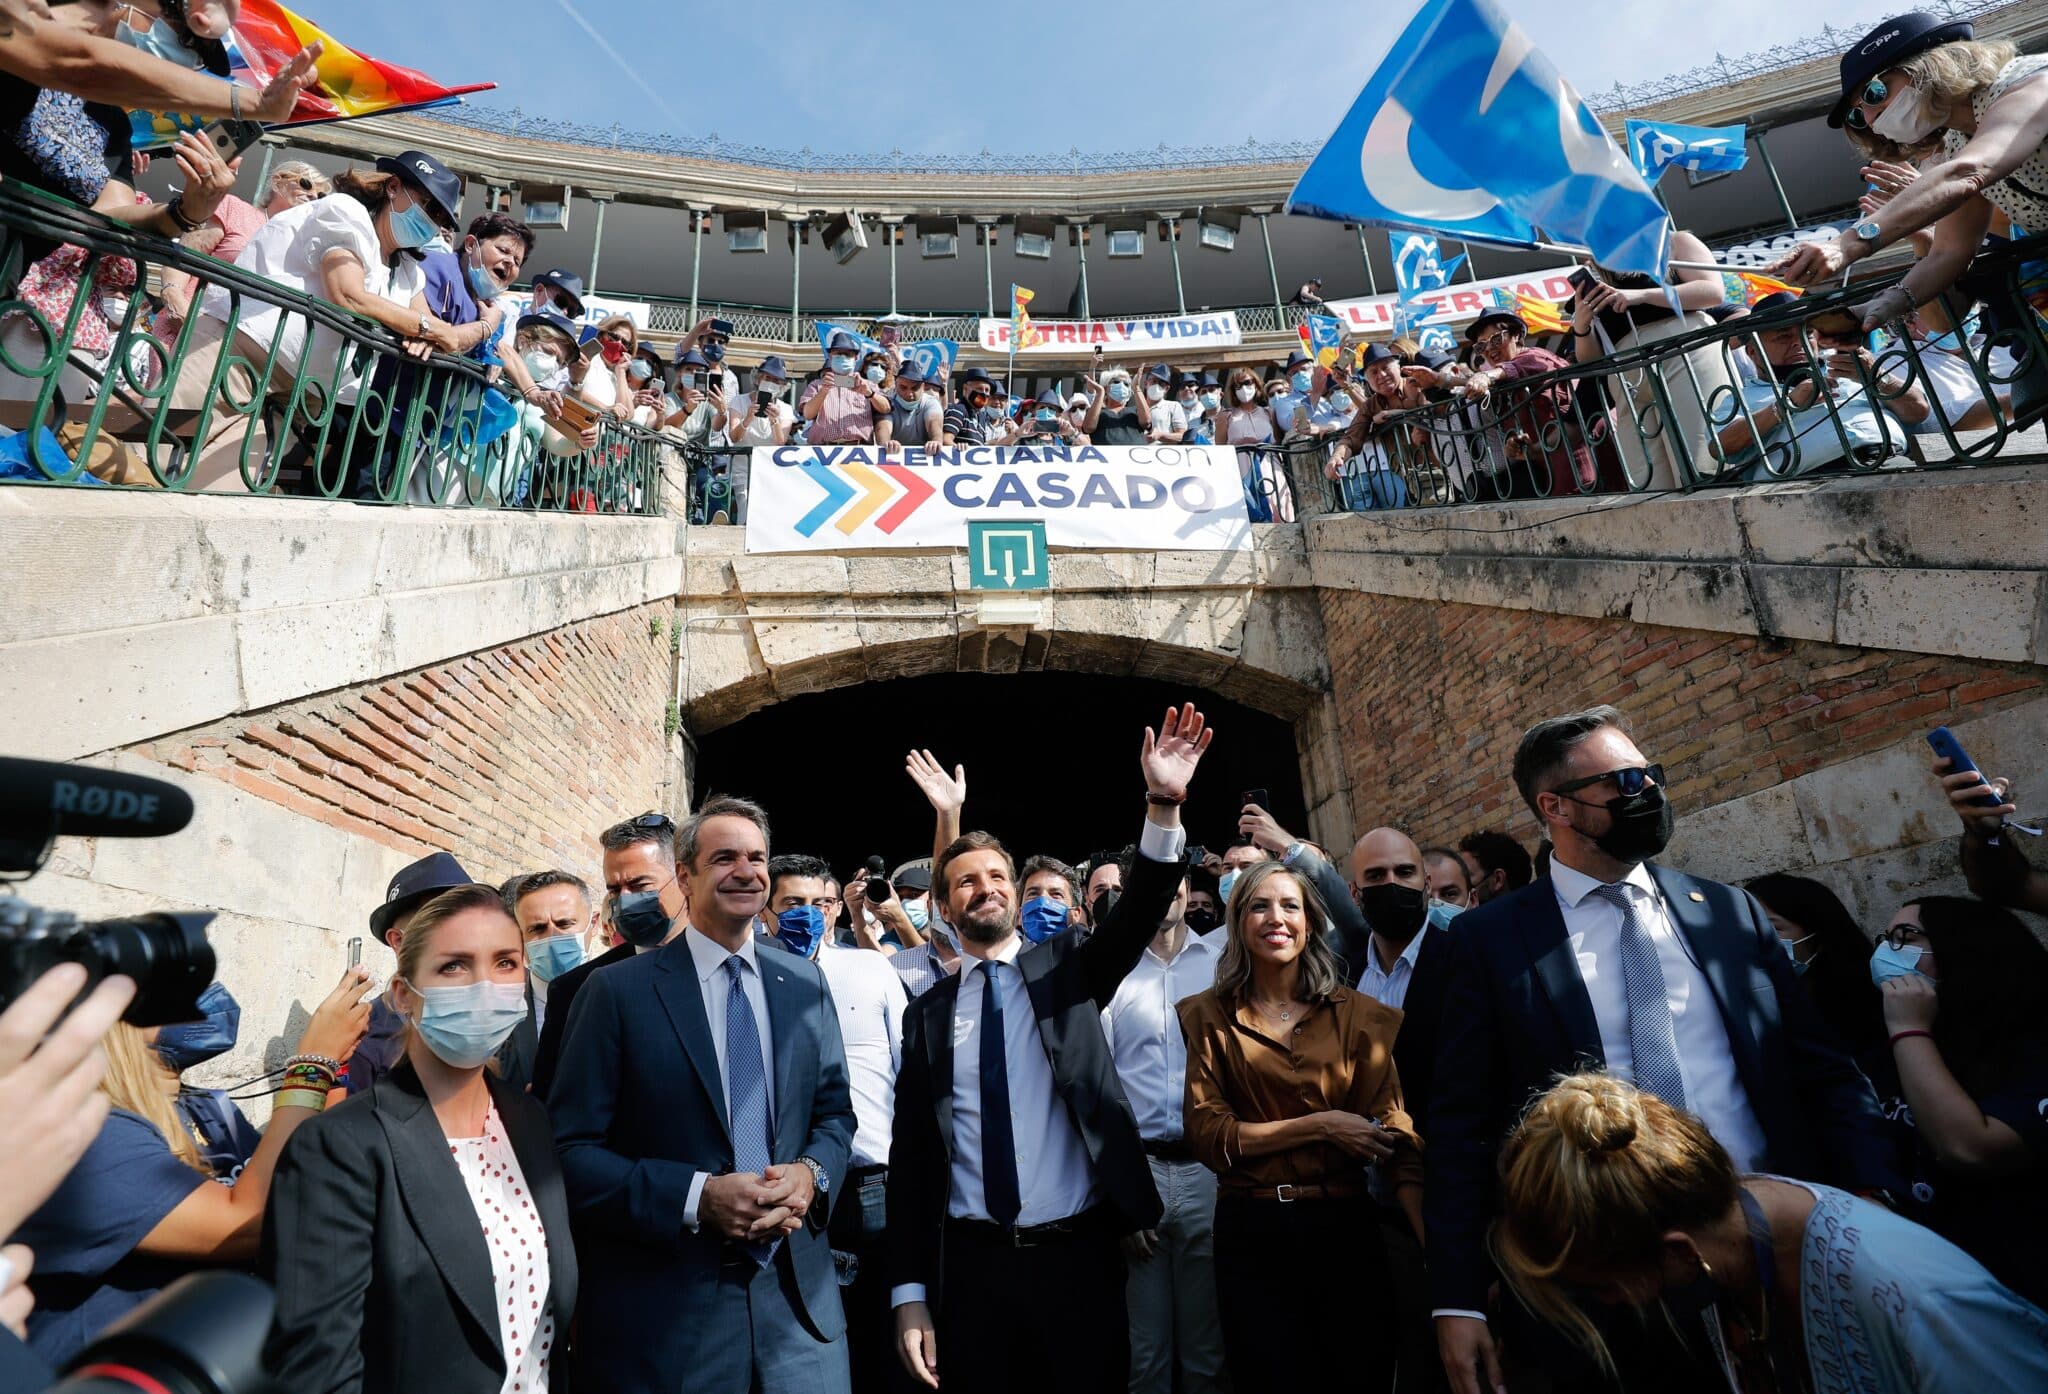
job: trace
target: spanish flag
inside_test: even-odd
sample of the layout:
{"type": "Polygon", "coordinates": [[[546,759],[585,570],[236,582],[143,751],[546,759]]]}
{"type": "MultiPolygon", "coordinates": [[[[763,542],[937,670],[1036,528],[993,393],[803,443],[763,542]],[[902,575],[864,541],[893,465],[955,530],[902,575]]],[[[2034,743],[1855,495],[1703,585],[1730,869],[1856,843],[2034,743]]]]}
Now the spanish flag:
{"type": "Polygon", "coordinates": [[[1764,296],[1780,292],[1801,293],[1799,288],[1759,273],[1740,271],[1727,271],[1722,273],[1725,301],[1751,307],[1764,296]]]}
{"type": "Polygon", "coordinates": [[[1027,307],[1035,297],[1035,292],[1014,283],[1011,290],[1012,304],[1010,351],[1016,352],[1028,349],[1043,341],[1043,337],[1032,324],[1027,307]]]}

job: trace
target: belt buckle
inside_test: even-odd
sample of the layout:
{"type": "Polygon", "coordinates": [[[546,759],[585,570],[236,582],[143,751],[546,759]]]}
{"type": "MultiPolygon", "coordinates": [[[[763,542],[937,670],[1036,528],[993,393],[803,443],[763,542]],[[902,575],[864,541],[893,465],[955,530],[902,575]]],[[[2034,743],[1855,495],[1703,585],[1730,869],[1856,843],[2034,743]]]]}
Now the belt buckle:
{"type": "Polygon", "coordinates": [[[1282,1183],[1275,1186],[1275,1200],[1281,1203],[1294,1203],[1298,1198],[1297,1194],[1293,1194],[1298,1188],[1292,1183],[1282,1183]]]}
{"type": "Polygon", "coordinates": [[[1012,1249],[1020,1249],[1036,1246],[1035,1238],[1023,1227],[1013,1223],[1004,1229],[1005,1238],[1012,1249]]]}

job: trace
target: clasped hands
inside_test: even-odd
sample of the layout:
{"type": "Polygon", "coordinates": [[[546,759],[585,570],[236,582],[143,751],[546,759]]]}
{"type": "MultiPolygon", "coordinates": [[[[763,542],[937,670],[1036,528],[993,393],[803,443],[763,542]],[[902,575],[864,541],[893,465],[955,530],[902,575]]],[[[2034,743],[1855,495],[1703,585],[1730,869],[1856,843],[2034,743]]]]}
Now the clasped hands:
{"type": "Polygon", "coordinates": [[[736,1243],[768,1243],[801,1229],[815,1198],[815,1182],[810,1168],[802,1162],[768,1166],[762,1174],[747,1172],[726,1173],[706,1179],[698,1204],[699,1230],[708,1230],[736,1243]]]}

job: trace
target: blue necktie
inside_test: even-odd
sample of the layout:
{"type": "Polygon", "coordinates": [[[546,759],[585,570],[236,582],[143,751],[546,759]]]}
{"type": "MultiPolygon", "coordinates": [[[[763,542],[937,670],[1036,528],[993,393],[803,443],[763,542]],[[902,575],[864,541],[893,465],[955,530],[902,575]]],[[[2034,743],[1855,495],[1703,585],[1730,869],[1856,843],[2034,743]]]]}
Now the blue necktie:
{"type": "Polygon", "coordinates": [[[1628,1016],[1627,1030],[1636,1086],[1680,1110],[1687,1106],[1665,979],[1655,945],[1625,884],[1616,883],[1598,886],[1592,894],[1618,907],[1622,921],[1618,952],[1628,1016]]]}
{"type": "MultiPolygon", "coordinates": [[[[752,1008],[743,987],[744,960],[735,953],[724,962],[729,981],[726,1008],[726,1091],[736,1170],[743,1173],[763,1174],[771,1162],[769,1112],[760,1034],[752,1008]]],[[[780,1240],[745,1246],[761,1266],[769,1264],[780,1240]]]]}
{"type": "Polygon", "coordinates": [[[979,1079],[982,1119],[981,1143],[985,1199],[991,1219],[1001,1225],[1013,1225],[1021,1209],[1009,1091],[1003,1014],[999,993],[997,961],[986,960],[979,966],[984,979],[979,1048],[979,1079]]]}

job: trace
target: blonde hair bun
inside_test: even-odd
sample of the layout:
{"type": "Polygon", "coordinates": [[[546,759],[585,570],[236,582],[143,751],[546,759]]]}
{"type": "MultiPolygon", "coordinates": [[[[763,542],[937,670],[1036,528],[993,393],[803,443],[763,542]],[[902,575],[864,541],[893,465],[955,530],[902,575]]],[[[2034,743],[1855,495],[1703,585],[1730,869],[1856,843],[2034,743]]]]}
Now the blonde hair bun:
{"type": "Polygon", "coordinates": [[[1556,1128],[1564,1141],[1587,1155],[1625,1150],[1648,1126],[1644,1102],[1646,1096],[1611,1075],[1587,1073],[1561,1080],[1541,1104],[1554,1111],[1556,1128]]]}

